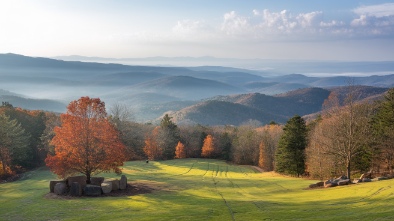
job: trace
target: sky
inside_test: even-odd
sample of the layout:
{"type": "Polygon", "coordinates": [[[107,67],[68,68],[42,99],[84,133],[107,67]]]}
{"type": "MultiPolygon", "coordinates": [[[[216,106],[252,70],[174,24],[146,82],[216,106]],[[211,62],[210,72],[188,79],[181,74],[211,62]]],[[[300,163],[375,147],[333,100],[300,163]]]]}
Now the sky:
{"type": "Polygon", "coordinates": [[[257,0],[101,0],[0,0],[0,53],[13,53],[31,56],[49,57],[75,55],[114,58],[137,58],[161,56],[172,57],[188,56],[192,57],[211,56],[223,58],[243,58],[314,60],[359,61],[377,61],[394,60],[394,1],[368,0],[323,0],[319,1],[301,0],[283,0],[279,1],[257,0]]]}

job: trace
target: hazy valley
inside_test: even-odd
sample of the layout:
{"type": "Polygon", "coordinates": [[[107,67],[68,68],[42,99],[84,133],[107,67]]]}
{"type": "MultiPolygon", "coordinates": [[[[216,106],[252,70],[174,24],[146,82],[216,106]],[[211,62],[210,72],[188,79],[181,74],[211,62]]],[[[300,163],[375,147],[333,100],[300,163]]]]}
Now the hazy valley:
{"type": "MultiPolygon", "coordinates": [[[[58,112],[64,112],[69,102],[82,96],[99,97],[110,106],[116,103],[122,103],[132,108],[135,120],[142,122],[154,122],[165,113],[169,113],[177,123],[190,123],[206,125],[239,125],[251,120],[256,120],[264,124],[272,120],[282,123],[295,114],[306,115],[320,111],[323,101],[327,98],[331,91],[336,90],[339,94],[344,93],[340,88],[352,82],[357,85],[362,85],[359,99],[363,99],[381,94],[394,85],[394,74],[387,74],[394,69],[394,62],[311,62],[277,61],[254,61],[254,65],[265,65],[266,70],[252,70],[219,66],[178,67],[160,66],[132,66],[122,64],[68,61],[45,58],[36,58],[13,54],[0,54],[0,100],[27,109],[40,109],[58,112]],[[331,73],[332,77],[315,73],[331,73]],[[349,73],[347,77],[344,73],[349,73]]],[[[242,60],[221,60],[217,58],[160,58],[162,60],[176,64],[181,61],[198,61],[207,63],[235,65],[241,62],[253,62],[242,60]]],[[[152,62],[152,58],[139,59],[142,64],[152,62]]],[[[107,60],[95,58],[102,62],[107,60]]],[[[74,57],[59,57],[65,59],[74,57]]],[[[82,56],[80,60],[87,61],[82,56]]]]}

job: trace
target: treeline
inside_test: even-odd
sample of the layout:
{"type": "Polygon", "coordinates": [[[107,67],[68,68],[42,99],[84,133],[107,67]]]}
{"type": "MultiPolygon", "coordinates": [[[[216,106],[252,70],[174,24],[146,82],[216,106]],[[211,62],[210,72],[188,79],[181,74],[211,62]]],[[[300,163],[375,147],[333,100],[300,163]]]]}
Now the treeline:
{"type": "MultiPolygon", "coordinates": [[[[294,116],[284,125],[279,125],[273,122],[268,125],[262,126],[253,121],[241,126],[216,126],[212,127],[200,125],[176,125],[169,115],[165,115],[159,125],[137,123],[132,120],[132,115],[127,106],[115,105],[109,110],[108,119],[117,130],[126,149],[125,157],[129,160],[167,160],[177,158],[214,158],[233,162],[237,164],[245,164],[258,166],[267,171],[274,171],[295,176],[309,176],[313,178],[323,179],[345,174],[349,177],[354,173],[362,173],[367,171],[392,173],[394,161],[394,89],[390,89],[383,100],[377,101],[354,102],[358,99],[356,91],[350,87],[345,99],[340,99],[333,92],[324,103],[322,113],[315,120],[307,122],[299,116],[294,116]]],[[[4,176],[42,165],[48,153],[54,155],[54,148],[51,143],[54,133],[54,128],[61,125],[59,115],[40,111],[29,111],[14,107],[4,102],[0,109],[0,153],[1,163],[0,174],[4,176]]]]}
{"type": "Polygon", "coordinates": [[[0,109],[0,174],[3,178],[7,176],[12,175],[25,169],[30,169],[41,165],[46,156],[46,152],[42,146],[41,137],[46,128],[47,113],[40,111],[31,111],[15,108],[10,104],[6,102],[2,102],[0,109]]]}

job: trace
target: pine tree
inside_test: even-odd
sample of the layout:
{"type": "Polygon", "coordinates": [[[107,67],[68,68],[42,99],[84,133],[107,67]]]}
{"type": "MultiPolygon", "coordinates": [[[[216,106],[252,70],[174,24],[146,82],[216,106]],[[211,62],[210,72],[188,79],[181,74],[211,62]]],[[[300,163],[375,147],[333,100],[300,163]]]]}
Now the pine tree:
{"type": "Polygon", "coordinates": [[[20,166],[20,163],[30,158],[29,153],[29,137],[21,126],[16,120],[12,120],[7,116],[3,114],[0,114],[0,159],[2,166],[2,173],[5,174],[12,171],[15,167],[20,166]]]}
{"type": "Polygon", "coordinates": [[[307,130],[305,122],[300,116],[296,115],[289,120],[288,120],[284,128],[284,132],[279,141],[279,145],[276,154],[276,166],[275,170],[280,173],[298,176],[302,175],[305,171],[305,149],[307,145],[307,130]]]}
{"type": "Polygon", "coordinates": [[[394,88],[392,88],[386,93],[384,100],[380,104],[376,114],[372,120],[372,125],[374,134],[376,138],[376,145],[386,163],[388,168],[391,174],[393,172],[394,156],[394,88]]]}
{"type": "Polygon", "coordinates": [[[161,130],[160,131],[160,147],[162,148],[163,152],[163,158],[166,159],[173,159],[175,155],[175,148],[177,144],[177,143],[180,139],[179,130],[177,126],[171,119],[167,113],[163,118],[160,125],[161,130]]]}

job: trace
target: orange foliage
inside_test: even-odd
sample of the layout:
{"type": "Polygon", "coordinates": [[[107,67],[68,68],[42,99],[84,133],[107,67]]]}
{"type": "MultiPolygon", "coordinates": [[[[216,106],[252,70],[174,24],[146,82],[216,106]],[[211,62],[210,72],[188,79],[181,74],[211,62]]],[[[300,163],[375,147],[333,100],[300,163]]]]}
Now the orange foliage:
{"type": "Polygon", "coordinates": [[[178,159],[185,158],[186,158],[186,155],[185,146],[179,141],[176,147],[175,156],[175,158],[180,158],[178,159]]]}
{"type": "Polygon", "coordinates": [[[120,166],[126,161],[125,152],[125,147],[121,142],[117,131],[109,122],[106,117],[105,104],[98,98],[81,97],[79,100],[73,101],[68,105],[66,114],[61,115],[62,126],[55,128],[55,135],[51,142],[55,147],[55,155],[48,155],[45,161],[48,167],[56,174],[60,177],[64,178],[72,174],[81,173],[86,175],[88,182],[91,175],[103,172],[113,171],[119,173],[121,172],[120,166]]]}
{"type": "Polygon", "coordinates": [[[264,142],[261,142],[259,146],[259,160],[258,165],[260,168],[264,168],[266,162],[265,161],[265,147],[264,142]]]}
{"type": "Polygon", "coordinates": [[[159,144],[156,142],[158,136],[159,130],[160,127],[156,127],[152,132],[152,134],[145,139],[145,145],[143,149],[145,153],[149,160],[161,159],[163,155],[163,151],[159,144]]]}
{"type": "Polygon", "coordinates": [[[212,157],[212,154],[213,156],[215,150],[214,146],[213,137],[211,135],[207,135],[207,136],[204,140],[204,144],[203,144],[201,156],[204,157],[209,158],[207,157],[212,157]]]}

